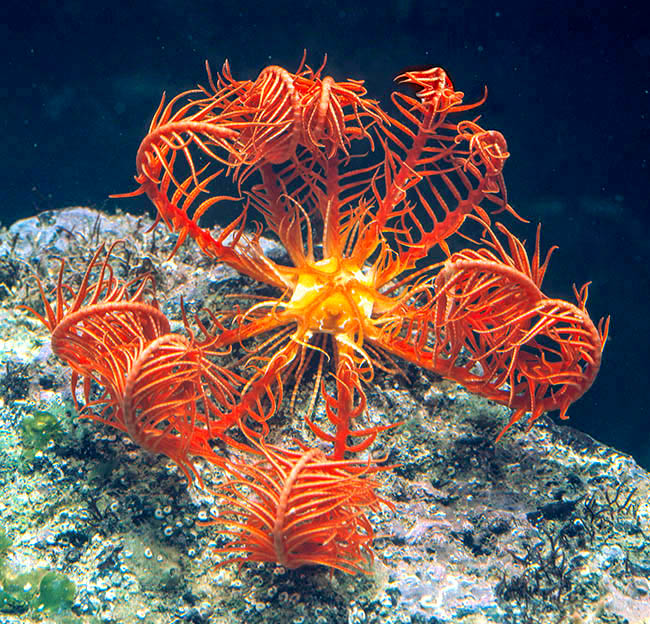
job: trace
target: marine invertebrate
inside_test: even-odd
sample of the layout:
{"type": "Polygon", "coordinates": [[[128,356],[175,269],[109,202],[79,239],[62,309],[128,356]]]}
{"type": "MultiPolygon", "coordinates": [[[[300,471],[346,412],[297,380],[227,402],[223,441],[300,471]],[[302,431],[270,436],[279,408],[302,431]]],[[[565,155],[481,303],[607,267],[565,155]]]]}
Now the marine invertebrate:
{"type": "Polygon", "coordinates": [[[126,432],[144,447],[170,455],[191,479],[191,455],[201,455],[230,474],[220,493],[227,509],[220,519],[236,537],[224,550],[258,561],[278,561],[290,567],[316,562],[349,572],[366,569],[373,530],[364,512],[387,502],[376,494],[378,461],[366,455],[379,433],[399,423],[365,423],[366,389],[378,368],[395,373],[404,360],[447,377],[513,409],[510,425],[530,411],[530,424],[545,410],[560,409],[561,417],[595,380],[607,332],[607,322],[595,326],[586,311],[587,286],[576,292],[577,304],[547,298],[540,289],[549,256],[541,262],[539,232],[531,259],[522,243],[492,216],[502,213],[517,216],[507,200],[503,169],[509,155],[504,135],[463,116],[482,102],[466,104],[442,68],[408,72],[397,79],[415,94],[393,93],[394,117],[368,97],[361,81],[338,82],[302,64],[295,74],[274,65],[263,70],[256,80],[234,80],[227,63],[215,80],[208,69],[208,84],[160,103],[136,156],[138,188],[125,196],[146,194],[157,208],[157,218],[178,234],[176,249],[190,236],[208,256],[273,289],[277,293],[232,309],[213,311],[196,319],[197,335],[185,318],[186,336],[172,333],[156,304],[142,300],[148,281],[128,285],[116,281],[105,260],[91,289],[87,278],[99,255],[94,258],[75,298],[58,282],[56,311],[46,301],[43,322],[52,330],[54,350],[74,368],[73,383],[84,378],[87,406],[103,408],[99,419],[126,432]],[[297,441],[298,451],[269,444],[270,420],[293,380],[291,406],[310,365],[315,364],[315,388],[303,414],[313,439],[297,441]],[[202,215],[236,201],[240,212],[217,236],[201,224],[202,215]],[[483,232],[480,244],[452,253],[448,241],[470,220],[483,232]],[[249,459],[228,461],[214,452],[208,442],[217,437],[236,447],[249,459]],[[276,237],[287,252],[283,261],[269,259],[261,245],[261,235],[276,237]],[[100,399],[89,401],[88,388],[92,378],[107,389],[100,399]],[[245,354],[235,362],[222,360],[225,350],[241,344],[245,354]],[[220,190],[227,183],[233,186],[232,197],[220,190]],[[320,396],[322,409],[313,409],[320,396]]]}
{"type": "Polygon", "coordinates": [[[224,511],[214,522],[220,525],[222,533],[234,535],[233,541],[217,552],[237,553],[240,561],[248,560],[277,563],[288,568],[319,564],[349,572],[366,571],[372,557],[373,529],[365,514],[367,509],[378,510],[381,504],[392,507],[391,503],[378,496],[375,491],[379,484],[370,477],[379,469],[372,460],[349,459],[345,460],[331,460],[319,449],[294,452],[264,444],[253,444],[262,457],[254,462],[219,462],[230,476],[218,491],[224,511]]]}
{"type": "Polygon", "coordinates": [[[204,251],[252,278],[278,288],[278,297],[257,303],[242,314],[231,314],[214,339],[220,346],[267,336],[249,357],[261,362],[247,383],[248,392],[268,393],[273,378],[277,395],[290,370],[300,373],[313,354],[332,363],[337,392],[326,397],[326,412],[335,434],[310,420],[313,433],[332,444],[333,459],[368,448],[378,429],[355,428],[365,404],[363,384],[372,380],[373,368],[395,355],[463,383],[472,390],[514,408],[513,422],[528,410],[533,422],[544,410],[560,409],[562,414],[589,387],[598,370],[606,327],[596,328],[585,311],[586,289],[578,297],[578,306],[548,300],[539,289],[547,263],[539,264],[539,244],[530,263],[521,243],[500,224],[510,248],[510,256],[489,228],[489,211],[515,213],[507,202],[502,170],[509,153],[502,133],[481,128],[475,121],[451,120],[481,103],[465,104],[442,68],[406,73],[397,80],[416,89],[416,98],[396,91],[392,98],[402,117],[393,119],[366,95],[359,82],[338,83],[306,67],[293,74],[275,66],[264,69],[255,81],[234,81],[227,66],[214,84],[176,97],[165,107],[162,102],[136,155],[138,193],[146,193],[157,207],[159,217],[179,233],[179,244],[190,234],[204,251]],[[227,199],[218,195],[199,201],[219,176],[230,176],[240,191],[247,185],[241,213],[216,239],[198,223],[202,214],[227,199]],[[481,219],[489,234],[488,248],[452,254],[442,265],[417,266],[436,246],[449,253],[447,242],[469,216],[481,219]],[[265,257],[258,242],[261,233],[276,235],[287,251],[289,262],[283,265],[265,257]],[[362,142],[377,158],[353,168],[355,142],[362,142]],[[213,173],[195,163],[200,155],[223,166],[213,173]],[[252,234],[246,229],[248,214],[256,212],[263,221],[252,234]]]}
{"type": "Polygon", "coordinates": [[[189,455],[211,457],[213,453],[208,441],[217,434],[211,430],[208,414],[218,412],[219,404],[232,406],[238,377],[235,373],[218,367],[210,357],[221,354],[212,350],[210,340],[199,341],[190,331],[190,337],[171,332],[169,322],[153,298],[151,279],[147,276],[124,283],[116,277],[109,262],[115,243],[100,261],[105,246],[100,246],[90,260],[76,292],[63,281],[65,261],[61,261],[53,308],[38,277],[37,282],[45,310],[43,315],[28,307],[52,333],[52,351],[72,368],[71,388],[73,399],[77,402],[76,389],[81,379],[83,384],[84,404],[79,415],[101,422],[125,433],[136,443],[149,451],[167,455],[177,463],[190,482],[195,475],[200,480],[189,455]],[[92,381],[104,390],[99,397],[91,396],[92,381]]]}
{"type": "Polygon", "coordinates": [[[546,410],[560,409],[560,418],[565,418],[568,407],[588,389],[597,373],[607,328],[607,321],[594,326],[586,313],[587,285],[575,292],[577,305],[561,300],[547,298],[540,289],[552,250],[540,265],[539,227],[533,257],[529,260],[522,243],[500,223],[497,228],[507,237],[508,252],[491,230],[483,248],[453,253],[436,276],[430,309],[424,306],[415,314],[396,321],[390,330],[396,337],[393,348],[401,357],[426,365],[462,384],[470,390],[507,405],[514,410],[510,420],[497,439],[526,412],[530,412],[529,426],[546,410]],[[416,340],[401,340],[398,336],[410,334],[420,336],[432,333],[436,336],[432,346],[416,340]]]}

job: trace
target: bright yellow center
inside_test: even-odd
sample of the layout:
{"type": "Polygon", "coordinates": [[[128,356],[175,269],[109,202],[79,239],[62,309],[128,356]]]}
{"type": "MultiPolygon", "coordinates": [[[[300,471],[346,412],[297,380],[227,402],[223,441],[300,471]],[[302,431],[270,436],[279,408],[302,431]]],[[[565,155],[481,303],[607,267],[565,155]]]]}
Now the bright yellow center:
{"type": "Polygon", "coordinates": [[[371,318],[373,307],[373,301],[370,295],[372,280],[371,275],[365,273],[358,267],[345,265],[345,261],[335,258],[329,258],[312,263],[307,270],[302,271],[287,308],[298,317],[298,322],[306,331],[337,334],[356,334],[361,330],[365,320],[371,318]]]}

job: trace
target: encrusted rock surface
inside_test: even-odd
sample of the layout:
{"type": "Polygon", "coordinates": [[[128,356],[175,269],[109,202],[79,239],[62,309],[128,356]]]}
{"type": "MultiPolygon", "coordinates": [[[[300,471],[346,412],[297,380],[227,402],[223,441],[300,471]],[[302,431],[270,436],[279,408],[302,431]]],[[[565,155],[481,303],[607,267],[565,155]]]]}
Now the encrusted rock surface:
{"type": "MultiPolygon", "coordinates": [[[[152,270],[163,309],[172,319],[180,320],[179,297],[192,309],[217,305],[229,295],[254,290],[256,285],[206,258],[189,242],[170,260],[173,239],[160,228],[148,234],[149,220],[128,215],[109,216],[87,208],[71,208],[17,223],[0,233],[0,522],[6,540],[0,540],[0,587],[11,590],[11,579],[41,578],[45,569],[65,575],[77,587],[73,603],[56,610],[39,607],[34,586],[23,590],[27,611],[0,598],[0,622],[233,623],[481,623],[574,622],[633,623],[650,622],[650,478],[633,460],[568,427],[544,418],[530,431],[514,426],[498,444],[494,439],[509,417],[506,409],[469,394],[458,386],[406,365],[404,379],[380,374],[368,392],[370,421],[405,423],[385,433],[372,450],[398,466],[379,475],[384,485],[382,495],[394,502],[396,510],[374,515],[376,557],[371,577],[355,577],[315,567],[289,571],[273,565],[213,566],[221,560],[211,550],[226,543],[217,526],[202,526],[217,503],[207,491],[187,488],[181,472],[165,458],[143,452],[117,432],[76,417],[71,401],[68,370],[50,354],[48,332],[18,304],[39,305],[31,271],[53,285],[61,255],[79,272],[98,243],[125,238],[117,254],[122,278],[152,270]]],[[[293,417],[285,407],[273,420],[274,435],[288,443],[295,434],[307,435],[298,409],[293,417]]],[[[198,464],[208,488],[222,478],[211,466],[198,464]]],[[[308,398],[311,388],[308,382],[296,399],[308,398]]],[[[268,253],[282,253],[269,240],[268,253]]]]}

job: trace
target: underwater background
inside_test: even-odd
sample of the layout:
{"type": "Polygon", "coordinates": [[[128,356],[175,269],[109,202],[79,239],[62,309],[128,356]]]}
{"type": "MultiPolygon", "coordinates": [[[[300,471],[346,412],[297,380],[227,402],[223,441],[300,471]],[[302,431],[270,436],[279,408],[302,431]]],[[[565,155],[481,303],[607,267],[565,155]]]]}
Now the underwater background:
{"type": "Polygon", "coordinates": [[[314,67],[328,54],[327,72],[337,79],[365,79],[370,96],[386,103],[395,76],[412,67],[443,66],[469,102],[480,98],[486,84],[490,93],[481,113],[486,124],[504,133],[511,155],[505,170],[510,203],[531,223],[517,228],[518,235],[531,241],[536,223],[542,221],[542,244],[559,246],[544,284],[548,295],[572,299],[571,285],[592,281],[588,309],[593,319],[611,314],[612,324],[601,371],[592,389],[569,410],[569,424],[634,457],[646,468],[650,468],[650,438],[647,372],[650,337],[647,324],[649,297],[648,122],[650,37],[641,2],[540,2],[522,3],[397,1],[389,2],[182,2],[132,3],[131,7],[71,0],[62,2],[5,3],[0,30],[3,70],[0,157],[0,220],[5,226],[41,211],[73,205],[88,205],[111,212],[118,207],[130,212],[153,214],[146,200],[110,200],[107,195],[133,189],[134,154],[163,91],[174,94],[205,80],[204,60],[217,70],[227,57],[235,77],[252,79],[267,64],[278,64],[295,71],[306,48],[308,63],[314,67]]]}

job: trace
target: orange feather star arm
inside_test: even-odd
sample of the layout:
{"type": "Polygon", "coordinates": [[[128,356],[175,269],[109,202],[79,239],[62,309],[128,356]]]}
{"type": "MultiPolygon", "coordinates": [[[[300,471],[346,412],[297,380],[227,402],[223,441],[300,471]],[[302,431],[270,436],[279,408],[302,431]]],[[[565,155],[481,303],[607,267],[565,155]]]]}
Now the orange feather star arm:
{"type": "Polygon", "coordinates": [[[539,235],[532,261],[528,259],[522,243],[498,223],[499,229],[508,237],[510,256],[493,234],[487,243],[493,248],[452,254],[429,287],[419,292],[419,302],[405,304],[399,308],[398,318],[385,323],[377,343],[390,352],[458,382],[471,391],[513,408],[514,413],[499,437],[526,412],[530,412],[529,424],[533,423],[544,411],[559,409],[562,418],[571,404],[586,392],[597,375],[606,338],[608,321],[602,321],[597,328],[584,310],[586,292],[579,296],[577,305],[546,297],[539,288],[549,258],[539,265],[539,235]]]}
{"type": "Polygon", "coordinates": [[[221,514],[213,521],[226,529],[220,532],[234,536],[234,540],[215,552],[236,554],[236,558],[223,560],[222,565],[231,561],[276,562],[288,568],[295,568],[305,565],[324,565],[350,573],[359,572],[368,573],[373,556],[372,547],[374,533],[365,511],[377,511],[382,505],[393,506],[375,493],[379,485],[371,476],[382,469],[370,460],[330,460],[319,449],[307,449],[301,452],[294,452],[263,444],[255,444],[252,450],[262,458],[254,463],[222,460],[220,464],[229,477],[215,492],[221,499],[221,514]]]}
{"type": "Polygon", "coordinates": [[[71,385],[72,395],[76,403],[76,389],[79,379],[83,380],[85,406],[79,410],[81,415],[106,424],[127,434],[135,443],[151,452],[164,454],[176,463],[190,482],[195,478],[202,483],[190,456],[214,457],[209,440],[219,436],[231,425],[230,414],[240,400],[239,392],[246,380],[215,363],[220,354],[211,338],[201,341],[170,332],[169,322],[155,302],[151,277],[145,276],[125,283],[116,278],[109,262],[115,243],[100,261],[103,245],[93,255],[76,292],[63,281],[65,263],[61,262],[55,296],[56,306],[52,307],[39,278],[37,282],[45,310],[44,316],[28,308],[51,331],[52,351],[73,370],[71,385]],[[95,382],[104,390],[99,398],[91,398],[91,381],[95,382]],[[150,299],[144,299],[148,289],[150,299]]]}

